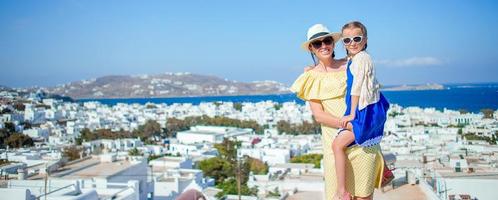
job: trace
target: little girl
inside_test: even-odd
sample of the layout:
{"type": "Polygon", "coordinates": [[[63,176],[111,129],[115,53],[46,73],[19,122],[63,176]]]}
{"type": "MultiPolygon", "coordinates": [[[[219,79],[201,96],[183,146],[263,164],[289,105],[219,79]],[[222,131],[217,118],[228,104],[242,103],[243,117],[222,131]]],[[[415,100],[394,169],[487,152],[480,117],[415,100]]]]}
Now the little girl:
{"type": "Polygon", "coordinates": [[[379,90],[380,86],[375,77],[375,72],[372,61],[368,53],[365,51],[367,47],[367,31],[365,26],[361,22],[353,21],[343,26],[342,31],[342,40],[345,46],[348,56],[347,75],[347,84],[346,101],[347,107],[345,115],[340,120],[343,127],[347,127],[350,122],[352,126],[352,131],[345,129],[341,129],[332,144],[335,160],[337,183],[337,190],[336,197],[339,199],[350,199],[351,194],[346,189],[346,156],[345,151],[348,146],[356,144],[363,147],[367,147],[379,144],[383,136],[384,124],[386,120],[389,104],[379,90]]]}

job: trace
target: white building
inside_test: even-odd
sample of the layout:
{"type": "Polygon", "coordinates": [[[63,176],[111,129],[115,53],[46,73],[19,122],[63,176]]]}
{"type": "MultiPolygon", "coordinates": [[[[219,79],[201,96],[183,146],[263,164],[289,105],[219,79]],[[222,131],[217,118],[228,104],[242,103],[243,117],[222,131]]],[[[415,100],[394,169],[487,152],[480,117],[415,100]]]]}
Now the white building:
{"type": "Polygon", "coordinates": [[[189,189],[195,189],[201,191],[206,188],[210,186],[214,186],[214,179],[210,179],[204,178],[201,170],[193,169],[168,169],[160,173],[155,173],[154,180],[154,199],[161,200],[174,200],[180,194],[185,191],[189,189]]]}
{"type": "Polygon", "coordinates": [[[498,185],[498,173],[475,172],[473,173],[445,171],[437,170],[433,175],[434,178],[432,184],[436,191],[435,192],[439,197],[441,199],[449,199],[453,196],[468,195],[473,199],[475,198],[481,200],[492,200],[496,199],[496,185],[498,185]]]}
{"type": "Polygon", "coordinates": [[[40,128],[33,128],[31,129],[27,129],[23,130],[23,134],[27,135],[32,138],[42,138],[46,140],[48,140],[49,136],[49,131],[48,129],[40,128]]]}
{"type": "Polygon", "coordinates": [[[149,162],[149,166],[150,165],[154,168],[159,168],[182,169],[192,169],[192,165],[193,165],[192,161],[190,158],[180,157],[163,157],[156,159],[149,162]]]}
{"type": "Polygon", "coordinates": [[[223,138],[232,138],[238,136],[244,135],[248,135],[253,133],[253,129],[243,128],[228,127],[216,126],[195,126],[190,128],[190,130],[186,131],[182,131],[177,133],[177,139],[179,143],[185,144],[206,143],[210,143],[212,144],[217,143],[221,143],[223,140],[223,138]]]}

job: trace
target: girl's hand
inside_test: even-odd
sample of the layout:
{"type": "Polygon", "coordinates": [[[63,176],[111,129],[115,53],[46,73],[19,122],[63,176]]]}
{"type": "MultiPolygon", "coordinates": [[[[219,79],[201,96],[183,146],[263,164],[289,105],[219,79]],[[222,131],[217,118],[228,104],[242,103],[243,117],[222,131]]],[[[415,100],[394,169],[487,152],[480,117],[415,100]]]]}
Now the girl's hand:
{"type": "Polygon", "coordinates": [[[346,128],[348,124],[348,123],[354,119],[354,116],[352,115],[346,115],[348,116],[344,116],[340,119],[340,123],[343,128],[346,128]]]}
{"type": "Polygon", "coordinates": [[[353,131],[353,126],[351,122],[348,122],[345,128],[346,129],[350,131],[353,131]]]}

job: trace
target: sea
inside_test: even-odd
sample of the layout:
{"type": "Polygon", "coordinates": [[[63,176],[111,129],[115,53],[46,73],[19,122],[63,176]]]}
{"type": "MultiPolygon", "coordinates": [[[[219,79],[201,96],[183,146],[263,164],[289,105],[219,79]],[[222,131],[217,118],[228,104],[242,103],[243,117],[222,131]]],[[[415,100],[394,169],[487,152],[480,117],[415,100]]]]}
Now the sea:
{"type": "MultiPolygon", "coordinates": [[[[457,110],[464,110],[477,113],[482,109],[489,109],[498,110],[498,83],[483,83],[479,84],[450,84],[444,85],[446,89],[440,90],[396,91],[381,91],[391,104],[397,104],[404,107],[414,106],[424,108],[434,108],[438,110],[448,109],[457,110]]],[[[96,101],[111,106],[121,103],[132,104],[136,103],[141,104],[152,103],[159,104],[190,103],[196,105],[202,102],[232,102],[236,103],[270,101],[281,103],[286,102],[296,102],[303,105],[305,102],[295,96],[295,94],[290,93],[288,94],[264,95],[219,96],[180,97],[168,98],[131,98],[109,99],[80,99],[78,102],[96,101]]]]}

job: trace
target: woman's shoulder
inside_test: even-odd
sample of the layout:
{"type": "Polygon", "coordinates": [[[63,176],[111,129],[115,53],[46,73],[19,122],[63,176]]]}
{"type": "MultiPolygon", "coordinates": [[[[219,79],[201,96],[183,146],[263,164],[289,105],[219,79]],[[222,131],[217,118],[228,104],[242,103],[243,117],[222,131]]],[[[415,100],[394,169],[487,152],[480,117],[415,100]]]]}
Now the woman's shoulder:
{"type": "Polygon", "coordinates": [[[339,93],[344,89],[347,77],[343,70],[342,73],[334,72],[324,72],[313,69],[305,72],[298,77],[292,85],[290,89],[292,92],[297,93],[298,97],[305,100],[316,99],[322,100],[334,97],[340,95],[339,93]]]}

